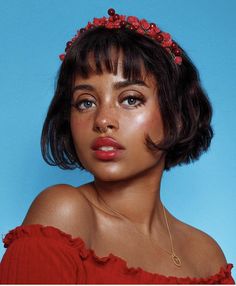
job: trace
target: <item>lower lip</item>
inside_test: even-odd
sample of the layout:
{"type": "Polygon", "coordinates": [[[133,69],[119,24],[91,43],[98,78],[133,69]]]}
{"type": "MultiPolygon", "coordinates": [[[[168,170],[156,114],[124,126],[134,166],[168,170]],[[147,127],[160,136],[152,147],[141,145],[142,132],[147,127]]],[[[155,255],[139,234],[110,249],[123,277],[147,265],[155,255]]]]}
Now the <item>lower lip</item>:
{"type": "Polygon", "coordinates": [[[116,150],[107,151],[97,150],[93,151],[95,152],[95,157],[98,159],[102,160],[107,161],[115,159],[119,157],[123,151],[122,149],[114,149],[116,150]]]}

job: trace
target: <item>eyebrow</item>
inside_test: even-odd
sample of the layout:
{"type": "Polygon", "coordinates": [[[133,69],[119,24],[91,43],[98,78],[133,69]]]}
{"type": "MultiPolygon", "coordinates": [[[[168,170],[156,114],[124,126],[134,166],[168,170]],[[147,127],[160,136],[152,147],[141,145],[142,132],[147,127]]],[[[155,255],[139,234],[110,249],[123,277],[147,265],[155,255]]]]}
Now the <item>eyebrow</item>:
{"type": "MultiPolygon", "coordinates": [[[[123,88],[127,87],[131,85],[137,85],[141,86],[150,87],[142,80],[124,80],[126,81],[122,81],[114,83],[113,87],[117,90],[123,88]]],[[[75,91],[79,90],[94,91],[95,91],[95,89],[92,85],[88,84],[79,84],[74,87],[72,91],[72,95],[75,91]]]]}
{"type": "Polygon", "coordinates": [[[118,89],[130,86],[131,85],[136,85],[148,87],[148,85],[142,80],[124,80],[126,81],[117,82],[114,84],[114,88],[117,89],[118,89]]]}

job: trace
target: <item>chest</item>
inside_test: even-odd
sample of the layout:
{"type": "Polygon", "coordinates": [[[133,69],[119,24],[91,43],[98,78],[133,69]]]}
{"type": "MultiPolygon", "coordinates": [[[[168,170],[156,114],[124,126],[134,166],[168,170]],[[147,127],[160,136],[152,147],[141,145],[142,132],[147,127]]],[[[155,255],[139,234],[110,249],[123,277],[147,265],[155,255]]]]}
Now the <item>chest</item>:
{"type": "Polygon", "coordinates": [[[114,230],[113,232],[95,232],[90,243],[90,247],[98,257],[107,257],[111,254],[126,264],[127,268],[140,268],[145,271],[151,273],[158,273],[166,276],[185,277],[202,277],[203,273],[190,265],[189,261],[189,257],[179,255],[181,262],[181,267],[177,267],[172,260],[170,246],[166,242],[166,249],[162,248],[132,231],[125,230],[122,232],[118,232],[114,230]]]}

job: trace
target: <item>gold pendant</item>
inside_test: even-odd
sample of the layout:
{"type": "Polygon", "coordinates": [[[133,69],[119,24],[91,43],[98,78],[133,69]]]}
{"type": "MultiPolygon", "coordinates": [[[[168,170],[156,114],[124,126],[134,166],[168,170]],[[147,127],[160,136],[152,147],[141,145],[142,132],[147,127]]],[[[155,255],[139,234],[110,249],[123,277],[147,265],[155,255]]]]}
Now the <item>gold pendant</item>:
{"type": "Polygon", "coordinates": [[[178,257],[174,252],[171,256],[172,259],[174,264],[178,267],[182,266],[181,265],[181,261],[179,257],[178,257]]]}

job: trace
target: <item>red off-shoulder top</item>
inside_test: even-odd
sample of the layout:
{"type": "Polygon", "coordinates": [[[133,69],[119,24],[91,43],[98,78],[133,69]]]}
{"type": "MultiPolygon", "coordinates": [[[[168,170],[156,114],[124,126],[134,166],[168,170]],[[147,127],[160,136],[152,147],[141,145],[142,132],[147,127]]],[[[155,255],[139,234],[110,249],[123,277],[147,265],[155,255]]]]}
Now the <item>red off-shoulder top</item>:
{"type": "Polygon", "coordinates": [[[160,274],[147,272],[139,268],[127,267],[126,263],[123,259],[112,254],[106,257],[98,257],[92,249],[87,249],[83,240],[79,237],[73,238],[68,234],[54,227],[35,224],[36,225],[19,226],[9,232],[3,240],[6,248],[8,248],[2,259],[0,270],[0,283],[23,284],[235,284],[231,274],[232,264],[228,264],[225,268],[221,268],[218,273],[207,278],[194,278],[186,277],[182,278],[172,277],[168,277],[160,274]]]}

